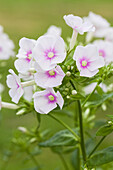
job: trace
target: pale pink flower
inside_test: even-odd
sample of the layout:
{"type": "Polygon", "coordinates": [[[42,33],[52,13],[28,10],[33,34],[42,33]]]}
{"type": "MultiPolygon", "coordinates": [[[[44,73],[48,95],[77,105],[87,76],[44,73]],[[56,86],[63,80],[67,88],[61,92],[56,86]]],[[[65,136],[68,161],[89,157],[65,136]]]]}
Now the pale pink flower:
{"type": "Polygon", "coordinates": [[[56,66],[56,67],[50,70],[46,71],[41,68],[37,63],[35,66],[35,68],[37,72],[36,74],[35,72],[34,78],[37,85],[43,88],[51,87],[55,87],[62,84],[63,79],[65,75],[63,71],[60,66],[56,66]]]}
{"type": "Polygon", "coordinates": [[[33,57],[32,52],[35,46],[36,42],[36,40],[26,38],[22,38],[19,42],[19,46],[20,46],[19,52],[16,56],[16,57],[20,58],[15,61],[15,66],[18,71],[18,72],[23,73],[27,72],[32,67],[33,61],[33,57]]]}
{"type": "Polygon", "coordinates": [[[63,62],[66,56],[65,45],[64,40],[59,36],[45,35],[43,36],[42,36],[38,39],[35,47],[33,51],[33,55],[36,61],[40,66],[43,70],[48,70],[52,69],[57,65],[55,64],[63,62]]]}
{"type": "Polygon", "coordinates": [[[53,25],[51,25],[48,29],[46,35],[52,35],[57,36],[61,36],[61,32],[62,32],[61,28],[53,25]]]}
{"type": "Polygon", "coordinates": [[[21,83],[20,78],[16,75],[12,69],[9,70],[10,73],[12,73],[8,75],[7,78],[7,84],[9,88],[12,88],[9,90],[9,94],[12,99],[13,102],[18,103],[18,102],[20,98],[23,94],[24,93],[21,83]]]}
{"type": "Polygon", "coordinates": [[[36,111],[42,114],[47,114],[55,108],[57,107],[57,103],[59,105],[60,109],[62,109],[64,102],[64,101],[59,91],[58,90],[56,94],[55,91],[51,88],[49,88],[45,90],[44,91],[36,92],[33,97],[34,97],[34,106],[36,111]]]}
{"type": "Polygon", "coordinates": [[[67,25],[69,26],[74,30],[80,34],[84,34],[84,32],[88,32],[96,30],[95,29],[93,25],[93,24],[88,21],[84,21],[81,17],[75,16],[71,14],[67,15],[66,17],[66,15],[63,17],[67,25]]]}
{"type": "Polygon", "coordinates": [[[77,46],[77,47],[74,54],[73,59],[76,60],[76,64],[78,69],[80,72],[80,76],[89,77],[91,77],[98,73],[99,69],[98,71],[98,68],[103,67],[105,63],[103,58],[100,56],[99,55],[97,47],[94,45],[88,45],[84,47],[82,46],[77,46]]]}
{"type": "Polygon", "coordinates": [[[101,40],[97,40],[96,42],[95,40],[93,44],[96,45],[99,53],[99,55],[103,57],[106,65],[107,65],[111,62],[113,62],[113,43],[107,41],[101,40]]]}

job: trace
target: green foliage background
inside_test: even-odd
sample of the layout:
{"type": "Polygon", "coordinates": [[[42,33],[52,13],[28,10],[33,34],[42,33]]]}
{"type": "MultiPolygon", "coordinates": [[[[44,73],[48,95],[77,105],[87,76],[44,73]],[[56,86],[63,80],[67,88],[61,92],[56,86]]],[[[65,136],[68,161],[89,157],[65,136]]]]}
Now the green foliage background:
{"type": "MultiPolygon", "coordinates": [[[[67,36],[71,36],[71,30],[65,23],[63,19],[63,15],[67,14],[72,13],[79,16],[87,16],[90,11],[103,15],[113,26],[113,0],[54,0],[0,0],[0,25],[3,25],[5,31],[15,43],[15,51],[17,54],[18,48],[18,42],[20,38],[25,37],[36,39],[45,33],[47,29],[50,25],[54,25],[62,27],[62,36],[65,40],[67,36]]],[[[0,114],[0,165],[3,164],[3,159],[5,160],[6,158],[2,156],[6,153],[10,146],[10,140],[11,140],[15,130],[19,126],[26,126],[30,129],[36,126],[37,122],[33,114],[29,114],[25,116],[19,117],[16,116],[14,111],[4,110],[0,114]]],[[[44,149],[44,153],[37,158],[38,162],[44,165],[43,170],[54,170],[55,168],[60,166],[61,170],[64,170],[60,160],[58,156],[54,154],[48,149],[44,149]]],[[[21,154],[15,153],[9,160],[6,170],[24,170],[33,166],[33,163],[30,161],[26,163],[25,159],[27,155],[25,153],[21,154]]],[[[42,116],[42,120],[41,129],[50,129],[50,133],[52,134],[63,128],[53,120],[49,117],[42,116]]],[[[6,67],[0,66],[0,73],[4,74],[0,80],[5,86],[6,77],[9,68],[14,68],[14,59],[10,59],[6,64],[6,67]]],[[[112,110],[113,106],[111,105],[107,112],[102,113],[102,110],[99,110],[99,114],[95,115],[100,119],[106,119],[105,114],[109,113],[112,114],[112,110]]],[[[69,117],[65,116],[59,114],[59,117],[67,122],[71,126],[73,126],[73,123],[69,117]]],[[[112,145],[112,135],[110,135],[108,139],[104,143],[101,147],[112,145]]],[[[10,101],[10,98],[8,94],[8,89],[6,88],[3,94],[3,100],[10,101]]],[[[65,159],[68,159],[67,155],[65,159]]],[[[2,61],[2,65],[4,64],[2,61]]],[[[72,169],[72,167],[69,168],[72,169]]]]}

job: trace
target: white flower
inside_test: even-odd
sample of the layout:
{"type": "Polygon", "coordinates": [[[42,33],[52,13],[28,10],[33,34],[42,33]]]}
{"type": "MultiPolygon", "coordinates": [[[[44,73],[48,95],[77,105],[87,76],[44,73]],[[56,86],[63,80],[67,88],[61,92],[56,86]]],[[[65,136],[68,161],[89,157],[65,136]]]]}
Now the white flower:
{"type": "Polygon", "coordinates": [[[52,69],[57,65],[55,64],[59,63],[63,62],[66,56],[65,45],[64,41],[61,37],[57,36],[47,35],[43,35],[45,36],[42,36],[38,39],[35,47],[33,51],[33,55],[36,61],[40,66],[43,70],[48,70],[52,69]]]}
{"type": "Polygon", "coordinates": [[[60,107],[60,109],[62,109],[64,102],[64,101],[60,93],[59,92],[58,90],[56,94],[55,91],[51,88],[49,88],[43,91],[37,92],[36,92],[33,97],[34,97],[34,106],[36,111],[42,114],[47,114],[55,108],[57,107],[57,103],[60,107]]]}
{"type": "Polygon", "coordinates": [[[24,93],[21,83],[20,78],[15,74],[13,70],[10,69],[9,71],[11,74],[7,76],[7,84],[9,88],[11,88],[9,92],[9,94],[11,97],[13,102],[18,103],[18,102],[20,98],[23,94],[24,93]]]}
{"type": "Polygon", "coordinates": [[[34,46],[35,48],[36,40],[26,38],[22,38],[19,42],[20,50],[19,48],[19,52],[16,56],[20,59],[17,59],[15,62],[15,66],[18,71],[18,72],[23,73],[27,72],[32,67],[33,61],[33,57],[32,53],[34,46]]]}
{"type": "Polygon", "coordinates": [[[81,17],[75,16],[71,14],[70,14],[66,16],[65,14],[64,19],[67,25],[68,25],[74,30],[80,34],[84,34],[84,32],[88,32],[96,30],[95,29],[93,25],[94,24],[90,24],[92,23],[88,21],[84,21],[81,17]]]}
{"type": "Polygon", "coordinates": [[[105,63],[103,58],[100,56],[99,55],[97,48],[95,45],[88,45],[84,47],[82,46],[77,46],[77,47],[74,54],[73,59],[76,60],[76,64],[78,69],[80,72],[80,76],[91,77],[98,73],[99,69],[98,71],[98,68],[103,67],[105,63]]]}
{"type": "Polygon", "coordinates": [[[105,38],[107,41],[111,41],[113,44],[113,27],[111,27],[105,30],[105,38]]]}
{"type": "Polygon", "coordinates": [[[101,40],[97,40],[96,42],[95,40],[93,44],[96,45],[99,53],[99,55],[103,57],[106,65],[107,65],[111,62],[113,62],[113,43],[107,41],[101,40]]]}
{"type": "Polygon", "coordinates": [[[14,44],[13,41],[9,39],[8,35],[3,32],[3,27],[0,26],[0,60],[7,60],[8,59],[12,56],[14,56],[14,50],[13,52],[14,48],[14,44]]]}
{"type": "Polygon", "coordinates": [[[42,69],[41,68],[37,63],[35,67],[35,68],[37,72],[38,73],[35,73],[34,77],[35,81],[37,84],[39,86],[43,88],[51,87],[55,87],[61,85],[64,77],[65,75],[63,71],[60,66],[56,66],[56,67],[50,70],[46,71],[42,69]]]}
{"type": "Polygon", "coordinates": [[[51,25],[48,29],[46,34],[49,35],[61,36],[61,33],[62,31],[60,27],[57,27],[53,25],[51,25]]]}

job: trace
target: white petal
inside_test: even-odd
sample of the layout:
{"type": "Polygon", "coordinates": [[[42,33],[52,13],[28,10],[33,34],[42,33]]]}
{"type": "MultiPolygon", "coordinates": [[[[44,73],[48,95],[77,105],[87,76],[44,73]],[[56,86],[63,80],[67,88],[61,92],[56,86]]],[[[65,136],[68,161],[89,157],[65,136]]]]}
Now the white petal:
{"type": "Polygon", "coordinates": [[[24,58],[20,58],[16,60],[14,64],[16,68],[18,71],[18,72],[23,73],[27,72],[28,70],[29,72],[29,68],[30,70],[32,60],[30,61],[28,61],[24,58]]]}
{"type": "Polygon", "coordinates": [[[91,71],[88,70],[88,69],[84,69],[80,71],[80,76],[88,77],[92,77],[97,74],[99,70],[91,71]]]}
{"type": "Polygon", "coordinates": [[[62,109],[64,102],[64,101],[59,91],[57,91],[57,102],[60,107],[60,109],[62,109]]]}

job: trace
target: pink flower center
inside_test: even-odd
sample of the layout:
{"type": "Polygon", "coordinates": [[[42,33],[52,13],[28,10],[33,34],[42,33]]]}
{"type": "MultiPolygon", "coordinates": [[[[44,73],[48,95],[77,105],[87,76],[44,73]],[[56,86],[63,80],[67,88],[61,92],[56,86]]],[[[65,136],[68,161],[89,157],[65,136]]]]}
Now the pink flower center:
{"type": "Polygon", "coordinates": [[[46,60],[47,59],[51,60],[52,59],[56,56],[56,52],[54,48],[52,49],[47,50],[43,53],[45,53],[46,60]]]}
{"type": "Polygon", "coordinates": [[[47,77],[56,77],[56,71],[52,70],[48,71],[45,73],[49,76],[47,77]]]}
{"type": "Polygon", "coordinates": [[[56,102],[56,96],[50,92],[50,94],[49,92],[46,96],[47,98],[49,103],[53,103],[56,102]]]}
{"type": "Polygon", "coordinates": [[[88,67],[90,64],[90,63],[86,57],[82,57],[84,58],[80,59],[80,64],[82,69],[83,67],[83,69],[88,67]]]}
{"type": "Polygon", "coordinates": [[[100,49],[99,51],[99,55],[103,57],[104,59],[106,56],[106,54],[104,50],[100,49]]]}
{"type": "Polygon", "coordinates": [[[29,63],[31,61],[32,57],[32,51],[31,50],[27,52],[26,55],[27,57],[26,59],[29,63]]]}

